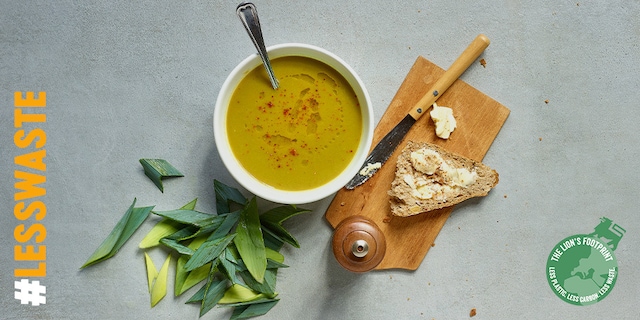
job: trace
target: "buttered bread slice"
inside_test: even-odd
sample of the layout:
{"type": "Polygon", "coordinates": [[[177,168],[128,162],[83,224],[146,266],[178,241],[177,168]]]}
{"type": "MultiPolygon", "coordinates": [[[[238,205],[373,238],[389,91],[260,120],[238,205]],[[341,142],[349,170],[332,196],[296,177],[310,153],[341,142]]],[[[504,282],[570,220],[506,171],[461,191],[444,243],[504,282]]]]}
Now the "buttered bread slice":
{"type": "Polygon", "coordinates": [[[499,181],[498,173],[482,163],[447,151],[434,144],[409,141],[398,158],[394,180],[389,191],[392,215],[399,216],[410,216],[454,205],[471,198],[485,196],[499,181]]]}

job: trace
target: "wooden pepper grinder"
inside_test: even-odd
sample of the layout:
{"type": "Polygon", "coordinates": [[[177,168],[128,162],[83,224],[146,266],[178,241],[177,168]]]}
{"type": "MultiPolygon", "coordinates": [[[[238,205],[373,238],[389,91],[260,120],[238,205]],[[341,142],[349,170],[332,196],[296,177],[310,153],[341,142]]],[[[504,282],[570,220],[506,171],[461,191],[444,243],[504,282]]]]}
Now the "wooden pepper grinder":
{"type": "Polygon", "coordinates": [[[340,223],[336,228],[332,241],[332,246],[335,258],[344,268],[353,272],[366,272],[371,270],[377,266],[383,259],[386,251],[386,242],[383,233],[374,222],[362,216],[351,216],[340,223]]]}

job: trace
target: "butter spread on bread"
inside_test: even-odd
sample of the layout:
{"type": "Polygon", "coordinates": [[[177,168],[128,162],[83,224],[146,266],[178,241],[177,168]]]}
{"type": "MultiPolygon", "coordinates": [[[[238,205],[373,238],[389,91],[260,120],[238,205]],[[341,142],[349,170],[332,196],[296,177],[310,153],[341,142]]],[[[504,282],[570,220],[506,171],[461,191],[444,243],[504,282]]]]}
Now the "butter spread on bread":
{"type": "Polygon", "coordinates": [[[470,198],[485,196],[498,182],[498,173],[480,162],[446,151],[437,145],[426,143],[420,143],[409,141],[399,156],[396,165],[395,178],[389,191],[392,214],[398,216],[409,216],[454,205],[470,198]]]}

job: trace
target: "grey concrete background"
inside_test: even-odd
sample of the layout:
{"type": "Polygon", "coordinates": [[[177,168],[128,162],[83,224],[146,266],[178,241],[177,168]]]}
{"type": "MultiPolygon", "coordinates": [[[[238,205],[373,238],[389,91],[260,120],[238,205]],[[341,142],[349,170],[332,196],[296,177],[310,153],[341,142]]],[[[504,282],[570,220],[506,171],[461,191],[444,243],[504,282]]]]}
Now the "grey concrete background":
{"type": "MultiPolygon", "coordinates": [[[[634,319],[640,294],[638,208],[640,143],[636,125],[640,119],[640,5],[639,1],[498,1],[264,1],[256,1],[267,44],[302,42],[324,47],[342,57],[359,73],[370,93],[378,121],[417,56],[422,55],[445,69],[478,33],[484,33],[493,41],[484,54],[486,69],[476,64],[461,78],[511,109],[511,115],[483,161],[500,172],[500,184],[485,198],[458,206],[417,271],[390,271],[352,274],[335,263],[330,246],[332,230],[322,217],[332,198],[307,205],[314,212],[297,218],[288,225],[303,247],[284,251],[289,268],[278,274],[280,302],[264,319],[467,319],[471,308],[477,308],[477,319],[634,319]],[[615,253],[621,270],[615,288],[604,301],[581,308],[561,301],[552,292],[545,277],[545,261],[555,243],[570,235],[591,232],[604,215],[628,230],[615,253]]],[[[214,145],[211,121],[216,94],[227,75],[237,63],[255,51],[234,12],[236,1],[0,1],[0,310],[3,319],[198,319],[198,307],[183,304],[194,291],[177,298],[168,296],[152,310],[149,305],[143,255],[136,245],[153,223],[147,221],[115,258],[83,271],[78,270],[136,197],[139,205],[155,205],[160,209],[172,209],[198,197],[200,211],[214,211],[213,178],[238,187],[222,164],[214,145]],[[24,266],[13,261],[14,229],[20,222],[13,217],[15,156],[24,152],[13,144],[13,91],[46,91],[46,172],[47,238],[46,306],[21,306],[13,297],[13,269],[24,266]],[[166,158],[187,176],[166,182],[164,195],[143,175],[138,158],[166,158]]],[[[224,319],[230,315],[227,309],[214,309],[202,319],[224,319]]],[[[161,265],[163,252],[152,251],[157,265],[161,265]]]]}

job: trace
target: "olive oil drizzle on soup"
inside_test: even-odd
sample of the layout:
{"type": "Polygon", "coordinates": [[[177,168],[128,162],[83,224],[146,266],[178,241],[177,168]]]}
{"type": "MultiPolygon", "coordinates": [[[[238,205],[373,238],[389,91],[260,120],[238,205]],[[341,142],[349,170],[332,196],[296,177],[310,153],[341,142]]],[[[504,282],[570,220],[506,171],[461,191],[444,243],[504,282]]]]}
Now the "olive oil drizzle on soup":
{"type": "Polygon", "coordinates": [[[322,62],[307,57],[290,56],[273,59],[271,63],[281,86],[276,91],[272,88],[261,65],[250,72],[239,84],[232,97],[227,116],[227,132],[232,151],[245,169],[259,180],[278,189],[295,191],[315,188],[331,180],[343,171],[354,156],[359,143],[362,128],[360,107],[354,91],[345,79],[336,71],[322,62]]]}

